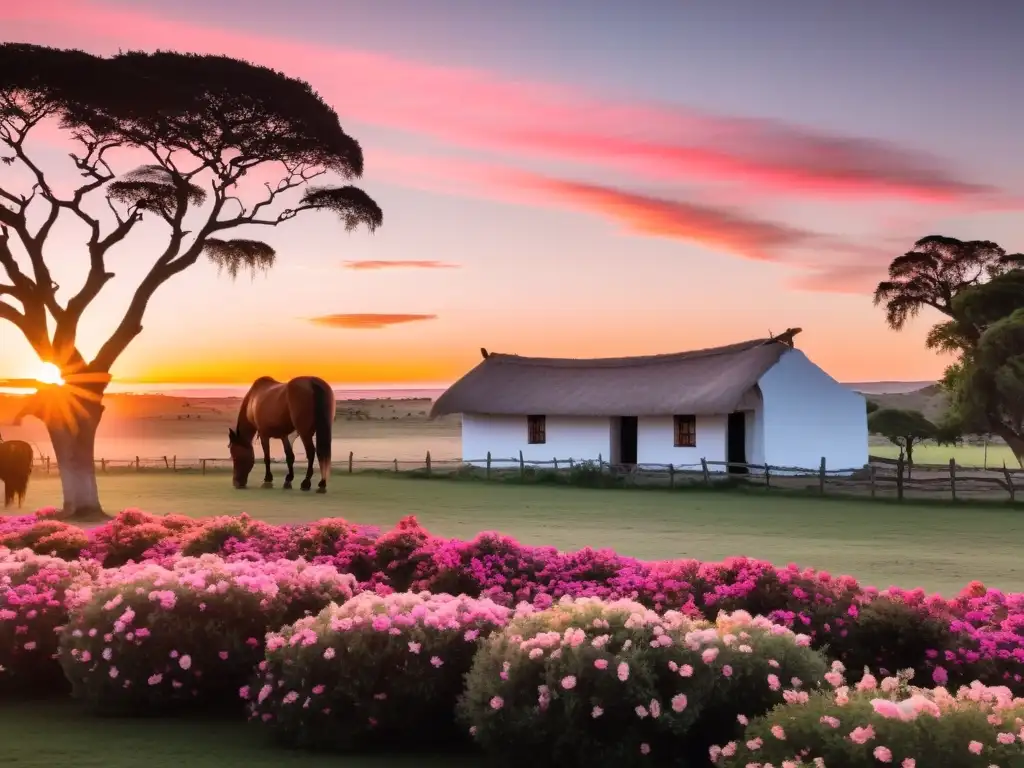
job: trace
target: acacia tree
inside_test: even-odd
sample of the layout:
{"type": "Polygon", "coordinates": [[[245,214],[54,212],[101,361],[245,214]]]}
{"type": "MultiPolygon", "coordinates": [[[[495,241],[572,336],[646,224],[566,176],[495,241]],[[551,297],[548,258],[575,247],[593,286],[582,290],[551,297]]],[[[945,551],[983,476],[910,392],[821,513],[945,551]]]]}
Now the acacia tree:
{"type": "Polygon", "coordinates": [[[905,453],[908,467],[913,467],[913,448],[925,440],[936,438],[937,427],[919,411],[913,410],[881,408],[872,413],[868,419],[869,430],[886,438],[905,453]]]}
{"type": "Polygon", "coordinates": [[[231,237],[235,230],[277,226],[309,210],[333,211],[349,231],[364,223],[371,231],[382,223],[382,211],[364,191],[349,185],[310,185],[318,177],[351,179],[362,175],[363,157],[359,143],[343,131],[336,113],[305,83],[275,71],[228,57],[131,52],[103,59],[83,52],[4,43],[0,52],[0,260],[8,282],[0,284],[0,318],[18,327],[40,359],[59,366],[66,386],[41,388],[25,409],[45,422],[59,466],[66,515],[84,516],[101,512],[94,470],[94,445],[112,365],[143,329],[144,312],[156,290],[206,256],[234,277],[242,270],[266,270],[275,262],[275,250],[258,239],[231,237]],[[113,277],[107,257],[119,246],[141,260],[139,238],[125,241],[143,219],[155,220],[164,231],[161,239],[141,247],[152,250],[149,269],[111,335],[89,360],[76,343],[80,319],[113,277]],[[86,234],[80,257],[89,268],[84,282],[72,291],[61,290],[50,273],[56,257],[50,235],[63,219],[80,221],[86,234]],[[68,191],[32,152],[27,139],[56,127],[71,148],[69,169],[80,178],[68,191]],[[243,202],[239,190],[244,176],[256,173],[275,178],[254,202],[243,202]],[[147,160],[125,174],[114,171],[125,151],[147,160]]]}
{"type": "Polygon", "coordinates": [[[912,251],[893,260],[889,268],[889,279],[878,284],[874,297],[875,305],[885,303],[888,325],[898,332],[925,307],[932,307],[948,319],[933,326],[927,337],[928,348],[957,354],[957,360],[947,369],[942,384],[950,396],[951,409],[944,423],[939,426],[940,434],[991,433],[1002,437],[1024,468],[1024,254],[1008,254],[997,244],[987,241],[962,241],[949,237],[931,236],[919,240],[912,251]]]}

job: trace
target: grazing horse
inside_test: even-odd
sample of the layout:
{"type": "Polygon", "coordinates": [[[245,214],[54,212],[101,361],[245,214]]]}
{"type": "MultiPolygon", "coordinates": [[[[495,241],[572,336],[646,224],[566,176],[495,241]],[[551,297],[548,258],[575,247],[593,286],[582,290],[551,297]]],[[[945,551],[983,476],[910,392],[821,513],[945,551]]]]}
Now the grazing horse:
{"type": "Polygon", "coordinates": [[[307,473],[300,486],[303,491],[310,491],[314,456],[319,460],[321,477],[317,492],[325,493],[331,466],[332,428],[336,412],[336,401],[332,388],[323,380],[316,377],[296,377],[283,384],[268,376],[256,380],[242,400],[235,429],[229,429],[229,449],[233,464],[233,484],[236,489],[244,489],[255,463],[254,438],[258,433],[263,450],[266,470],[262,488],[272,488],[270,441],[279,438],[283,443],[287,465],[287,473],[283,487],[290,490],[294,476],[294,454],[292,446],[293,435],[297,433],[303,444],[308,461],[307,473]]]}
{"type": "Polygon", "coordinates": [[[32,471],[33,461],[33,449],[28,443],[18,440],[6,441],[0,440],[0,480],[4,485],[4,507],[8,508],[16,497],[19,509],[22,505],[26,495],[29,478],[32,471]]]}

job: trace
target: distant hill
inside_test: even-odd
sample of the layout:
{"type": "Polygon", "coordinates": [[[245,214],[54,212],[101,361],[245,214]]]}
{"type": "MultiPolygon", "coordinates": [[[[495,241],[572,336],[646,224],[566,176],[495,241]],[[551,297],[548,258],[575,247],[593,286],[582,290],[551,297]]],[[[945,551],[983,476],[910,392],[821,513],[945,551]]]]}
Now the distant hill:
{"type": "Polygon", "coordinates": [[[881,408],[890,408],[921,411],[926,417],[934,422],[941,419],[948,407],[948,399],[946,395],[938,384],[931,384],[922,388],[912,391],[881,394],[864,393],[871,401],[876,402],[881,408]]]}
{"type": "Polygon", "coordinates": [[[923,389],[936,384],[936,381],[922,381],[900,382],[884,381],[882,382],[863,382],[845,383],[844,386],[866,395],[877,395],[900,394],[912,392],[923,389]]]}

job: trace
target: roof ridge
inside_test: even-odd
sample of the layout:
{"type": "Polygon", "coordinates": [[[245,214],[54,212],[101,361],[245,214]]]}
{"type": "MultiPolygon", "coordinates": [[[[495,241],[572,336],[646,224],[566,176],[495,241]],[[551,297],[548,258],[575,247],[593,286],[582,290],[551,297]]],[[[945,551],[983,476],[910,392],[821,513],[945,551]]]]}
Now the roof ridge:
{"type": "Polygon", "coordinates": [[[683,359],[692,359],[738,353],[771,343],[776,343],[776,339],[762,338],[749,340],[726,345],[683,351],[650,355],[595,358],[566,358],[523,356],[518,354],[490,352],[485,361],[506,362],[526,365],[560,367],[586,366],[601,367],[631,366],[677,362],[683,359]]]}

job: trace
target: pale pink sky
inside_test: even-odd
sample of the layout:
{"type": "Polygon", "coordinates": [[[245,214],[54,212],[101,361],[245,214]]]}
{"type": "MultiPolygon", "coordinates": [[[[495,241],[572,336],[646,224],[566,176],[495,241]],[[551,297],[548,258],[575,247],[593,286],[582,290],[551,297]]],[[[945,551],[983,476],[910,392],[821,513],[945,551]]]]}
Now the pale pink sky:
{"type": "MultiPolygon", "coordinates": [[[[904,66],[866,87],[843,47],[874,46],[872,72],[898,53],[898,40],[837,38],[827,45],[758,50],[742,20],[732,25],[708,12],[680,16],[672,3],[651,2],[651,17],[624,30],[617,4],[568,2],[555,17],[539,1],[462,17],[454,0],[423,4],[352,2],[184,2],[38,0],[0,8],[3,39],[112,53],[120,49],[170,49],[238,55],[310,81],[366,150],[365,188],[384,208],[385,224],[376,234],[345,234],[329,216],[309,215],[262,236],[278,250],[279,264],[268,278],[230,282],[203,263],[167,284],[152,302],[140,337],[114,368],[121,380],[234,382],[315,372],[341,384],[448,383],[479,360],[479,348],[536,355],[605,356],[664,352],[727,343],[801,326],[800,347],[839,380],[918,380],[938,377],[945,362],[922,347],[930,316],[899,335],[889,331],[869,295],[890,260],[926,234],[992,239],[1020,251],[1020,163],[1001,119],[1011,120],[1007,80],[988,83],[991,112],[966,135],[939,121],[949,112],[928,91],[961,63],[932,57],[929,74],[904,66]],[[721,50],[699,50],[698,40],[722,39],[721,50]],[[678,23],[678,46],[658,31],[678,23]]],[[[114,279],[82,325],[81,345],[87,354],[98,349],[160,245],[161,227],[152,222],[133,234],[113,256],[114,279]]],[[[88,266],[77,227],[58,229],[51,252],[61,286],[76,286],[88,266]]],[[[12,327],[0,326],[1,379],[34,374],[33,355],[12,327]]],[[[50,168],[66,168],[59,137],[49,130],[33,146],[50,168]]],[[[138,158],[125,156],[117,170],[130,171],[138,158]]]]}

